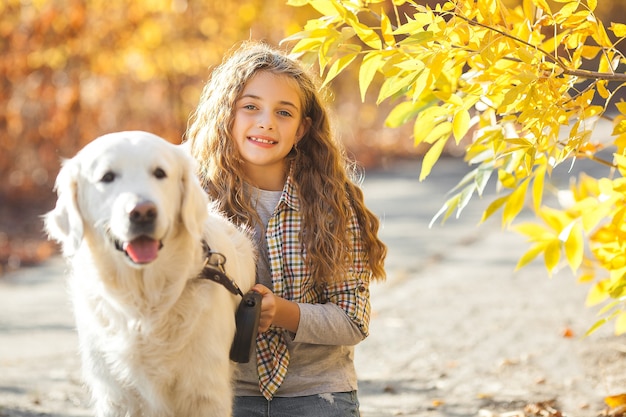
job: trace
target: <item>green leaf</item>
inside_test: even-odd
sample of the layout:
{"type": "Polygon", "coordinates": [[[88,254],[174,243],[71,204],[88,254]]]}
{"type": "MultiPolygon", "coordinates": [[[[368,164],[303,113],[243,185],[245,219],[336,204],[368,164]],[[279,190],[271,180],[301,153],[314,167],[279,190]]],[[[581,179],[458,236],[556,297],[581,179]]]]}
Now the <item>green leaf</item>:
{"type": "Polygon", "coordinates": [[[493,161],[489,161],[491,162],[486,162],[480,165],[477,169],[477,173],[475,181],[477,185],[477,190],[479,195],[482,195],[487,184],[494,170],[494,165],[493,161]]]}

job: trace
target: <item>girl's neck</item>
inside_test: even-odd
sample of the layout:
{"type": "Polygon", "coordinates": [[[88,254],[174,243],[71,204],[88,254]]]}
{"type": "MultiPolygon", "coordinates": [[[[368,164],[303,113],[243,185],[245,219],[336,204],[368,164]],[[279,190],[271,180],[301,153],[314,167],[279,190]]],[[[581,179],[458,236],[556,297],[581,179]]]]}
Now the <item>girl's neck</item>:
{"type": "Polygon", "coordinates": [[[283,190],[287,175],[287,169],[283,167],[277,168],[246,166],[246,180],[251,185],[262,190],[273,191],[281,191],[283,190]]]}

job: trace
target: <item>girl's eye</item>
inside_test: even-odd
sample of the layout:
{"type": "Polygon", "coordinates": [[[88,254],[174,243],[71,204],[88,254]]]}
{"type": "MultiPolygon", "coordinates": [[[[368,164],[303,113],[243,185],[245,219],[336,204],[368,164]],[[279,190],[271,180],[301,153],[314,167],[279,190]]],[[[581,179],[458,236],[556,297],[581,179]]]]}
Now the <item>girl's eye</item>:
{"type": "Polygon", "coordinates": [[[101,177],[100,182],[106,183],[110,183],[114,181],[116,176],[116,174],[115,173],[111,171],[108,171],[101,177]]]}
{"type": "Polygon", "coordinates": [[[156,177],[154,178],[161,179],[166,178],[167,176],[166,172],[161,168],[156,168],[153,174],[156,177]]]}
{"type": "Polygon", "coordinates": [[[244,105],[243,108],[247,110],[255,110],[256,108],[257,107],[251,104],[246,104],[248,105],[244,105]]]}
{"type": "Polygon", "coordinates": [[[282,111],[278,111],[278,114],[285,117],[291,117],[291,113],[287,111],[281,110],[282,111]]]}

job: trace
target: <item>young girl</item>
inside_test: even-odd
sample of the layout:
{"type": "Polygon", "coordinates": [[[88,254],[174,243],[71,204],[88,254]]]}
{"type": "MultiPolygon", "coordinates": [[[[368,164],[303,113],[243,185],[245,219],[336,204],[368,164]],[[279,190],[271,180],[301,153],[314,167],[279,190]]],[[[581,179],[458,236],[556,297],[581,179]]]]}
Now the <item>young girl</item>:
{"type": "Polygon", "coordinates": [[[235,222],[248,225],[254,230],[259,252],[255,290],[262,295],[262,309],[255,357],[247,364],[239,364],[235,391],[234,416],[358,416],[357,380],[353,362],[354,346],[367,336],[370,316],[369,285],[371,279],[385,279],[384,262],[386,247],[377,237],[379,221],[364,205],[362,191],[348,178],[348,166],[341,147],[331,133],[327,113],[311,78],[292,59],[265,44],[246,42],[213,71],[203,91],[198,108],[192,116],[186,138],[200,166],[200,177],[207,192],[235,222]]]}

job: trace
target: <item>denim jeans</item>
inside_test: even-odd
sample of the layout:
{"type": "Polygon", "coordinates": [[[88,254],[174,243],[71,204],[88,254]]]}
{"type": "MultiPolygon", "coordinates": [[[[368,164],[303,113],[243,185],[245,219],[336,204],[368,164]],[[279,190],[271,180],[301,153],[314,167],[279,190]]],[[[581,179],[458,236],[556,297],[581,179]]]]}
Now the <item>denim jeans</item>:
{"type": "Polygon", "coordinates": [[[360,417],[359,404],[356,391],[333,393],[296,397],[274,397],[270,402],[261,396],[248,396],[234,397],[233,417],[360,417]]]}

